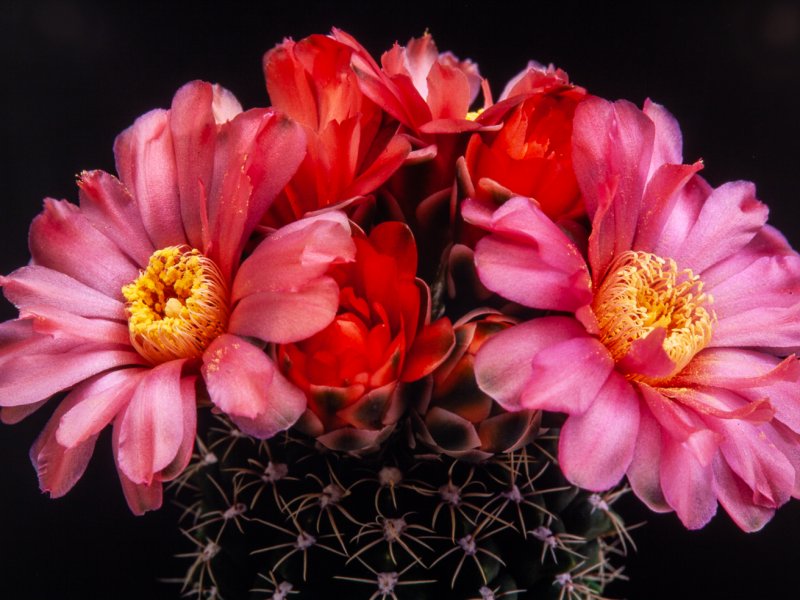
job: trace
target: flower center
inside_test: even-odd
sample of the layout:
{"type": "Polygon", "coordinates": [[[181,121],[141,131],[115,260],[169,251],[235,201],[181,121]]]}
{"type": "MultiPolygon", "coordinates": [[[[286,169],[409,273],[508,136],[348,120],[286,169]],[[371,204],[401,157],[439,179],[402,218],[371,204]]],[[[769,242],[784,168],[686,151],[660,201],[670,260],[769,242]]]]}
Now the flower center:
{"type": "Polygon", "coordinates": [[[172,246],[154,252],[146,268],[137,279],[121,289],[126,302],[131,343],[141,355],[156,364],[179,358],[199,358],[210,342],[226,330],[229,314],[228,288],[217,266],[197,250],[182,246],[172,246]]]}
{"type": "MultiPolygon", "coordinates": [[[[665,329],[664,351],[675,364],[673,371],[666,379],[678,373],[709,343],[716,318],[710,307],[713,298],[703,292],[703,282],[688,269],[679,271],[674,261],[645,252],[627,251],[618,256],[595,296],[593,308],[599,322],[600,338],[616,361],[624,359],[635,341],[646,337],[658,328],[665,329]]],[[[629,374],[628,379],[658,383],[643,375],[629,374]]]]}

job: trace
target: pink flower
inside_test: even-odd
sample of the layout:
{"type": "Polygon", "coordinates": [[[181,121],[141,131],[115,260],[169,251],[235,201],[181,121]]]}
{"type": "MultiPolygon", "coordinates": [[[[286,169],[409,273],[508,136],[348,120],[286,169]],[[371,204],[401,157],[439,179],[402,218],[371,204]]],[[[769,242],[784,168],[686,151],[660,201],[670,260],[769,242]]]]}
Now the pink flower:
{"type": "Polygon", "coordinates": [[[610,488],[626,474],[635,493],[654,511],[674,510],[688,528],[701,528],[715,513],[718,501],[743,530],[758,530],[790,496],[800,496],[800,365],[795,357],[779,358],[800,348],[800,258],[777,231],[766,225],[767,208],[755,199],[753,184],[736,181],[712,190],[696,173],[702,164],[681,165],[681,133],[671,116],[660,106],[647,102],[643,112],[623,100],[614,104],[593,97],[578,106],[574,120],[573,163],[592,223],[587,262],[571,240],[527,199],[514,198],[492,213],[471,200],[463,207],[464,218],[492,232],[476,246],[475,262],[481,279],[488,288],[527,306],[573,314],[534,319],[500,333],[485,344],[475,360],[479,385],[508,409],[534,408],[568,413],[559,442],[559,462],[570,482],[597,491],[610,488]]]}
{"type": "Polygon", "coordinates": [[[120,179],[99,171],[81,174],[79,206],[49,199],[29,231],[32,263],[1,279],[6,297],[20,309],[20,318],[0,325],[0,404],[4,421],[13,422],[32,412],[57,392],[67,392],[30,452],[43,490],[55,497],[65,494],[82,475],[101,429],[113,422],[113,449],[123,489],[131,510],[138,514],[161,505],[162,483],[177,476],[187,465],[194,445],[197,403],[206,390],[211,400],[250,433],[264,437],[291,426],[305,409],[305,397],[285,380],[262,351],[243,337],[285,342],[304,338],[325,327],[334,317],[338,303],[338,286],[324,273],[332,262],[350,259],[354,251],[346,218],[340,212],[296,223],[275,233],[240,263],[244,246],[270,203],[295,172],[305,153],[305,136],[298,125],[268,109],[243,112],[229,91],[198,81],[179,89],[169,110],[155,110],[143,116],[116,139],[115,152],[120,179]]]}

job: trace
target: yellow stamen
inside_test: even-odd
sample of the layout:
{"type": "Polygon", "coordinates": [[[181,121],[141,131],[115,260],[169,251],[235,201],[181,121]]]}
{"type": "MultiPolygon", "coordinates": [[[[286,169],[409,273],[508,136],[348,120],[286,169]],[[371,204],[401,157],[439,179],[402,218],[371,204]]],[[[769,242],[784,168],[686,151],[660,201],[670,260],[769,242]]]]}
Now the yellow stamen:
{"type": "Polygon", "coordinates": [[[469,120],[473,121],[477,119],[484,111],[485,109],[483,108],[479,108],[479,109],[475,111],[471,111],[466,114],[466,119],[469,120]]]}
{"type": "Polygon", "coordinates": [[[172,246],[157,251],[152,255],[146,268],[137,279],[121,289],[126,302],[131,343],[141,355],[155,364],[179,358],[199,358],[210,342],[226,330],[229,316],[229,296],[226,284],[217,266],[197,250],[182,246],[172,246]]]}
{"type": "Polygon", "coordinates": [[[710,306],[712,298],[703,292],[703,282],[688,269],[679,271],[674,261],[645,252],[626,251],[616,258],[595,296],[593,308],[598,320],[601,340],[617,362],[625,357],[634,341],[645,337],[658,328],[665,329],[664,351],[676,365],[670,375],[657,381],[642,375],[630,374],[628,379],[653,383],[662,383],[678,373],[709,343],[716,317],[710,306]]]}

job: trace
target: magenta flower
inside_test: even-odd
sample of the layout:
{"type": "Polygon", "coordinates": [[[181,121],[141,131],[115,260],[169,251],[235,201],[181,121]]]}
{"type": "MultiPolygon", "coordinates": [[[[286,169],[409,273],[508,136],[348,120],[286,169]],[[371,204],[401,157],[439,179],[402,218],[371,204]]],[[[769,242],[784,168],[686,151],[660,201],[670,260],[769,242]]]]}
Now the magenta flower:
{"type": "Polygon", "coordinates": [[[660,106],[647,102],[643,112],[623,100],[614,104],[592,97],[576,109],[572,159],[592,223],[587,262],[575,244],[529,199],[515,198],[491,213],[472,200],[464,206],[463,217],[491,232],[477,245],[475,259],[481,282],[504,297],[529,307],[573,313],[534,319],[497,334],[480,351],[475,365],[480,386],[509,410],[532,408],[568,413],[559,441],[559,460],[566,477],[578,486],[597,491],[610,488],[626,474],[635,493],[654,511],[674,510],[687,528],[701,528],[715,513],[718,501],[743,530],[758,530],[790,496],[800,496],[800,365],[795,357],[780,359],[800,347],[800,258],[777,231],[766,224],[767,208],[756,199],[750,182],[732,182],[713,190],[696,174],[702,164],[681,165],[681,133],[671,116],[660,106]]]}
{"type": "Polygon", "coordinates": [[[163,482],[176,477],[188,464],[194,443],[197,404],[205,395],[248,432],[265,438],[292,425],[305,409],[305,396],[288,383],[262,351],[244,338],[284,343],[307,337],[327,326],[338,308],[338,286],[324,274],[331,262],[350,259],[354,252],[347,219],[339,212],[297,222],[271,235],[240,264],[243,248],[270,203],[292,176],[305,155],[305,138],[300,126],[268,109],[244,112],[229,91],[196,81],[178,90],[170,110],[155,110],[141,117],[116,139],[115,152],[120,179],[96,170],[80,177],[80,206],[50,199],[30,228],[31,264],[1,279],[6,297],[20,309],[20,318],[0,325],[0,404],[4,421],[13,422],[34,411],[55,393],[69,390],[30,451],[43,490],[55,497],[65,494],[82,475],[101,429],[113,422],[113,449],[123,490],[133,513],[160,507],[163,482]]]}

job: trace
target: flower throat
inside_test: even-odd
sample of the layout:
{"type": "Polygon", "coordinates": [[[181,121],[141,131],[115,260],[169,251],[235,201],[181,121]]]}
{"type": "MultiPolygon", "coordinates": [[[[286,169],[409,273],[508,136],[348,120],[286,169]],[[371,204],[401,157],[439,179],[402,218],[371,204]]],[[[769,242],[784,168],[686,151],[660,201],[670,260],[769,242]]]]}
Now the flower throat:
{"type": "Polygon", "coordinates": [[[645,252],[627,251],[618,256],[595,296],[593,307],[600,329],[600,339],[617,362],[628,354],[635,340],[643,339],[659,328],[666,330],[662,348],[675,365],[671,374],[658,380],[634,373],[628,375],[628,379],[650,383],[660,383],[678,374],[711,339],[715,315],[710,308],[712,298],[703,292],[703,282],[689,270],[679,271],[674,261],[645,252]]]}
{"type": "Polygon", "coordinates": [[[217,266],[197,250],[182,246],[172,246],[153,252],[147,266],[134,281],[122,288],[128,314],[129,331],[131,343],[141,355],[156,364],[175,359],[200,357],[210,342],[226,330],[229,315],[227,287],[217,266]]]}

